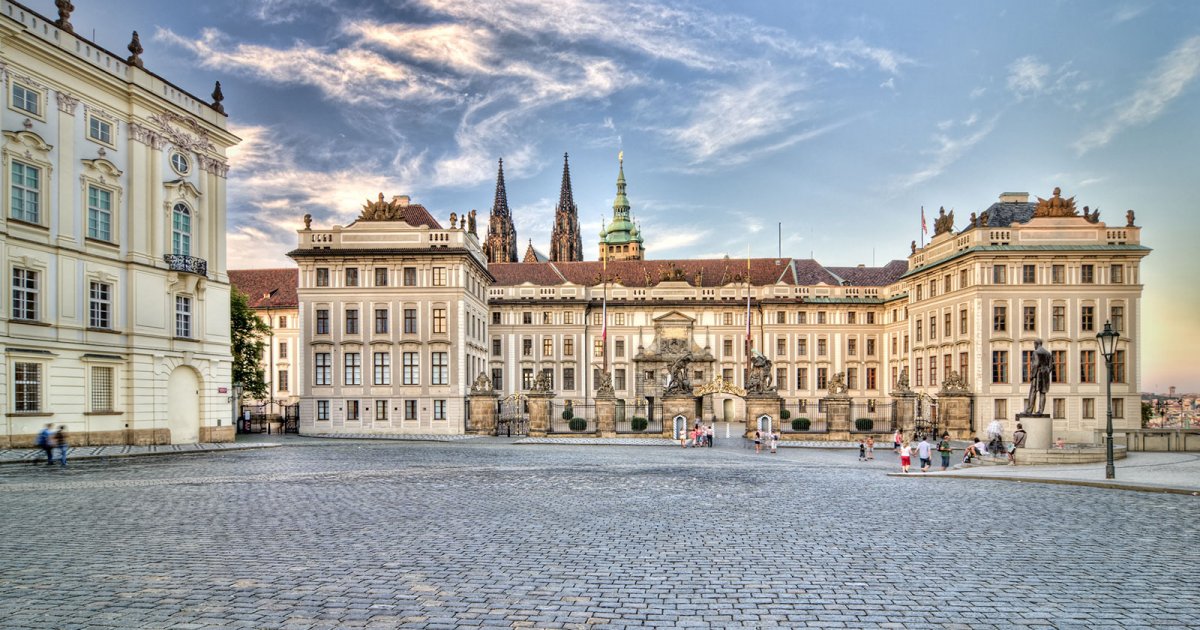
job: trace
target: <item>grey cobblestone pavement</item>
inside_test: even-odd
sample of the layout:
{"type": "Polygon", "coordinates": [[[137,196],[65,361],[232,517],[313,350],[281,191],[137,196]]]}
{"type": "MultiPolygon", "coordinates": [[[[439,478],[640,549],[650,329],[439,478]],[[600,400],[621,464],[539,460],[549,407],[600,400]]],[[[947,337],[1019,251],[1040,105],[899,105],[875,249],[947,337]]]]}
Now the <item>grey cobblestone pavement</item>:
{"type": "Polygon", "coordinates": [[[1194,628],[1200,618],[1200,550],[1195,537],[1200,501],[1188,496],[1115,492],[1093,488],[948,479],[916,484],[885,476],[896,464],[890,451],[865,464],[846,451],[787,449],[774,456],[737,448],[516,447],[494,440],[430,443],[340,441],[296,441],[281,448],[186,457],[83,461],[64,470],[30,466],[0,467],[0,554],[0,626],[16,628],[422,628],[823,627],[990,628],[1194,628]]]}
{"type": "Polygon", "coordinates": [[[324,439],[346,439],[369,440],[417,441],[452,442],[466,440],[477,439],[477,435],[451,434],[390,434],[368,433],[366,434],[315,434],[310,437],[324,439]]]}
{"type": "MultiPolygon", "coordinates": [[[[266,442],[244,443],[210,443],[136,446],[130,445],[80,446],[67,448],[68,463],[81,459],[127,457],[202,453],[276,447],[280,444],[266,442]]],[[[0,449],[0,464],[45,461],[44,450],[37,448],[28,449],[0,449]]],[[[58,453],[56,449],[54,456],[57,463],[58,453]]]]}

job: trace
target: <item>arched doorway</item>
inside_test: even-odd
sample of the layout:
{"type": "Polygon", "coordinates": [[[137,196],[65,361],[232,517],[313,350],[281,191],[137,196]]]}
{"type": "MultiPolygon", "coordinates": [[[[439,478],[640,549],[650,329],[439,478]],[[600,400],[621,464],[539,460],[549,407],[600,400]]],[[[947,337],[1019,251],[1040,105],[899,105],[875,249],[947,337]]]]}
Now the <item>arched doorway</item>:
{"type": "Polygon", "coordinates": [[[760,433],[771,434],[774,432],[773,420],[771,416],[764,414],[757,417],[757,428],[760,433]]]}
{"type": "Polygon", "coordinates": [[[189,366],[180,366],[175,368],[169,376],[167,388],[167,422],[172,444],[187,444],[199,442],[200,412],[200,383],[198,374],[189,366]]]}

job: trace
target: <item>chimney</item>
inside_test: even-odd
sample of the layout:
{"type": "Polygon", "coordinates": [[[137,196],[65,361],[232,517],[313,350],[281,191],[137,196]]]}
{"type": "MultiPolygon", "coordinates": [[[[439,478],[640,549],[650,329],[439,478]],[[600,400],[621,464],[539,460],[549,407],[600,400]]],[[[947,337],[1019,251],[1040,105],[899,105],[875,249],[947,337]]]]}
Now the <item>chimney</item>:
{"type": "Polygon", "coordinates": [[[1001,203],[1028,203],[1029,199],[1029,193],[1025,192],[1004,192],[1000,194],[999,199],[1001,203]]]}
{"type": "Polygon", "coordinates": [[[405,206],[409,205],[410,201],[410,196],[406,195],[397,195],[393,197],[393,202],[400,206],[405,206]]]}

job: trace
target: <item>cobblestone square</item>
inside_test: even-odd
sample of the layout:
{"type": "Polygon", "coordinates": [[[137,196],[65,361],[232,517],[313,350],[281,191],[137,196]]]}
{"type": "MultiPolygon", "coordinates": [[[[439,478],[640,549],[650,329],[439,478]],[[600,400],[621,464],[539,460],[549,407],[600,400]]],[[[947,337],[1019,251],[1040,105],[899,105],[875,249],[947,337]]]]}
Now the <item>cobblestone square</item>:
{"type": "Polygon", "coordinates": [[[1200,504],[1194,497],[1063,486],[951,479],[917,480],[888,478],[895,462],[885,450],[877,462],[860,464],[854,451],[787,449],[770,456],[742,448],[687,449],[664,447],[513,445],[487,440],[435,443],[300,440],[276,449],[77,463],[65,469],[13,464],[0,469],[0,545],[6,565],[0,575],[0,626],[15,628],[136,627],[159,628],[405,628],[764,627],[955,627],[959,628],[1194,627],[1200,622],[1200,549],[1196,533],[1200,504]]]}

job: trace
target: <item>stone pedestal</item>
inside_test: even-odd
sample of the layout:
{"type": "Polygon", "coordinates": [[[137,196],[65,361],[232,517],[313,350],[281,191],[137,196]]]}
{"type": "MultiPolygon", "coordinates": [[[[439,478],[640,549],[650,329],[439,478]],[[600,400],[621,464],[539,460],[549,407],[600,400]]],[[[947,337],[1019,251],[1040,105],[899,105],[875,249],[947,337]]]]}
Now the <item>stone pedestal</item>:
{"type": "Polygon", "coordinates": [[[851,427],[850,398],[843,396],[830,396],[822,400],[829,423],[829,433],[838,435],[830,435],[831,439],[844,439],[848,440],[851,427]]]}
{"type": "Polygon", "coordinates": [[[545,437],[549,431],[550,413],[550,404],[553,394],[548,392],[530,392],[527,397],[529,416],[529,437],[545,437]]]}
{"type": "Polygon", "coordinates": [[[782,400],[775,392],[768,394],[748,394],[745,399],[746,409],[745,430],[745,437],[751,438],[758,429],[758,419],[765,415],[771,419],[771,430],[780,431],[782,400]]]}
{"type": "Polygon", "coordinates": [[[963,440],[971,438],[971,407],[972,395],[968,393],[943,393],[938,395],[938,409],[944,430],[950,433],[952,439],[963,440]]]}
{"type": "Polygon", "coordinates": [[[498,396],[493,393],[474,393],[469,395],[470,405],[470,425],[474,433],[481,436],[494,434],[496,430],[496,422],[498,415],[498,396]]]}
{"type": "Polygon", "coordinates": [[[663,437],[670,439],[677,439],[674,431],[675,417],[682,416],[686,419],[685,430],[693,426],[697,420],[694,416],[695,412],[695,396],[667,396],[663,398],[663,437]]]}
{"type": "Polygon", "coordinates": [[[906,392],[897,392],[892,395],[894,406],[894,417],[895,427],[904,430],[915,426],[915,412],[917,397],[915,392],[908,391],[906,392]]]}
{"type": "Polygon", "coordinates": [[[597,437],[616,437],[616,398],[612,396],[602,397],[598,395],[595,401],[595,415],[597,423],[597,437]]]}
{"type": "Polygon", "coordinates": [[[1052,434],[1053,422],[1049,414],[1027,414],[1021,413],[1016,415],[1016,422],[1021,423],[1027,434],[1025,445],[1025,449],[1042,450],[1049,450],[1052,445],[1052,434]]]}

